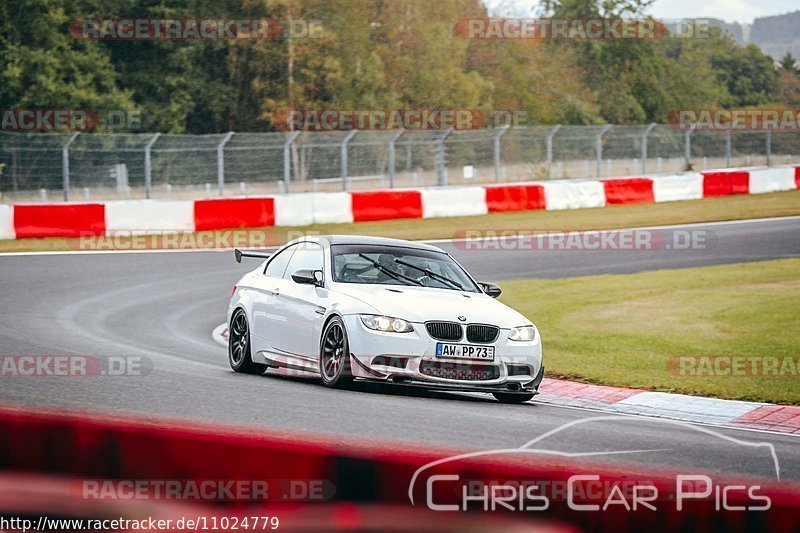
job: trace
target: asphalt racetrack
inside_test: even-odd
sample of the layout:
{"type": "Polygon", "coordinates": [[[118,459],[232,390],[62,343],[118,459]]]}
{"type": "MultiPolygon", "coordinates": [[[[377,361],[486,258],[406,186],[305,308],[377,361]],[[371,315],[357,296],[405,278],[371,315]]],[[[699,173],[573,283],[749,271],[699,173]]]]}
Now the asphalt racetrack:
{"type": "MultiPolygon", "coordinates": [[[[403,450],[419,446],[461,450],[486,450],[517,447],[568,422],[604,415],[597,412],[532,403],[516,406],[501,405],[488,395],[424,392],[391,386],[359,386],[352,390],[330,390],[313,378],[236,375],[229,369],[224,348],[212,341],[210,331],[223,321],[230,289],[243,272],[256,266],[255,259],[237,265],[230,250],[165,253],[19,254],[0,256],[0,287],[3,297],[0,320],[1,355],[78,355],[134,357],[143,361],[144,375],[77,377],[0,378],[0,402],[106,413],[156,415],[257,427],[288,433],[322,434],[335,439],[393,442],[403,450]]],[[[531,277],[561,277],[687,267],[800,257],[800,217],[702,225],[681,228],[706,232],[714,244],[698,250],[607,251],[517,251],[466,250],[463,243],[436,243],[451,252],[477,279],[498,280],[531,277]]],[[[687,473],[709,470],[732,476],[747,475],[776,478],[774,462],[764,448],[755,448],[700,431],[691,426],[638,417],[628,417],[624,420],[591,422],[568,428],[543,440],[537,447],[578,454],[638,450],[634,453],[590,456],[589,460],[679,468],[687,473]]],[[[780,463],[780,478],[800,480],[800,440],[796,437],[741,430],[706,428],[743,441],[773,443],[780,463]]]]}

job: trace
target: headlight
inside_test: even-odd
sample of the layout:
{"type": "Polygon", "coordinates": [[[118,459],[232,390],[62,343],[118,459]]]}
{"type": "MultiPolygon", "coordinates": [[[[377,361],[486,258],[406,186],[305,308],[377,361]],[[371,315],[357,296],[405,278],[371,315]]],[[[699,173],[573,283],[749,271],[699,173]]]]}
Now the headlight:
{"type": "Polygon", "coordinates": [[[534,326],[524,326],[518,327],[511,328],[508,338],[513,341],[528,342],[533,341],[536,336],[536,330],[534,326]]]}
{"type": "Polygon", "coordinates": [[[401,319],[392,317],[377,315],[360,315],[360,318],[363,324],[368,328],[374,330],[386,332],[403,333],[413,331],[413,327],[408,321],[401,319]]]}

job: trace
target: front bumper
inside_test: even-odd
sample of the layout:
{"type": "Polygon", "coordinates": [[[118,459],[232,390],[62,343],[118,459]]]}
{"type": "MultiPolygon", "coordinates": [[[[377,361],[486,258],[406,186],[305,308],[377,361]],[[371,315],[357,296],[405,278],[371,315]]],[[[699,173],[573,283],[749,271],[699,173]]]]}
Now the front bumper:
{"type": "Polygon", "coordinates": [[[351,354],[351,368],[355,379],[396,383],[430,389],[478,392],[536,392],[543,376],[542,349],[539,333],[532,342],[508,341],[508,329],[501,329],[496,342],[477,345],[494,347],[495,353],[494,361],[477,361],[436,357],[437,340],[429,336],[424,325],[420,323],[413,323],[414,331],[407,333],[387,333],[371,330],[365,327],[357,315],[344,316],[351,354]],[[431,375],[430,367],[444,367],[437,375],[431,375]],[[482,379],[470,379],[470,375],[480,375],[482,379]],[[457,380],[441,375],[458,376],[457,380]]]}

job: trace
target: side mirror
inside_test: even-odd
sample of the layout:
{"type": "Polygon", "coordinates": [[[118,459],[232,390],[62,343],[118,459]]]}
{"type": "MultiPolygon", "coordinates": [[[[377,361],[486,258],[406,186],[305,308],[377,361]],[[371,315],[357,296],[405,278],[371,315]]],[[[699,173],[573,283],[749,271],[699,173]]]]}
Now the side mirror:
{"type": "Polygon", "coordinates": [[[321,287],[323,284],[323,274],[321,270],[301,269],[293,273],[292,276],[293,281],[299,284],[307,284],[321,287]]]}
{"type": "Polygon", "coordinates": [[[494,284],[489,283],[485,283],[481,282],[480,285],[484,293],[488,295],[493,298],[497,298],[501,295],[502,291],[500,287],[494,284]]]}

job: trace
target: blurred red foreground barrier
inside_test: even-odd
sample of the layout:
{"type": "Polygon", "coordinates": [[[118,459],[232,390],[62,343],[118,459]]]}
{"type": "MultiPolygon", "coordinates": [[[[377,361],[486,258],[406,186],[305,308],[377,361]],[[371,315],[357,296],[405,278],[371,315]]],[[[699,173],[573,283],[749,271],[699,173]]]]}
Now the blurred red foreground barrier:
{"type": "MultiPolygon", "coordinates": [[[[81,479],[149,480],[154,479],[215,479],[238,480],[271,479],[325,479],[336,488],[331,503],[303,503],[312,513],[332,504],[389,505],[408,511],[410,518],[424,511],[429,497],[439,505],[458,504],[461,495],[439,483],[429,492],[431,474],[454,473],[442,465],[429,469],[408,488],[413,476],[421,466],[452,454],[391,444],[367,445],[348,438],[334,440],[310,435],[277,435],[255,429],[182,422],[61,413],[8,407],[0,408],[0,470],[64,476],[81,479]],[[409,492],[413,495],[415,506],[411,507],[409,492]]],[[[714,499],[690,501],[680,513],[675,510],[675,482],[668,472],[647,471],[645,479],[659,490],[659,504],[655,510],[641,508],[635,512],[616,504],[601,512],[582,512],[571,509],[564,498],[553,499],[546,510],[500,513],[499,519],[525,520],[537,526],[543,519],[566,522],[585,530],[643,531],[648,530],[792,531],[800,521],[800,489],[794,486],[763,483],[759,493],[772,499],[770,511],[716,511],[714,499]]],[[[614,469],[561,457],[537,456],[534,463],[500,459],[468,460],[458,464],[457,473],[465,480],[535,479],[542,482],[563,483],[576,472],[597,474],[604,480],[621,483],[637,479],[630,470],[614,469]]],[[[434,514],[455,525],[467,519],[484,521],[499,516],[495,513],[445,511],[434,514]]],[[[231,512],[249,510],[253,502],[226,502],[231,512]]],[[[737,493],[727,500],[729,505],[748,504],[737,493]]],[[[272,502],[261,503],[265,506],[275,507],[272,502]]],[[[398,522],[406,530],[409,523],[398,522]]]]}

